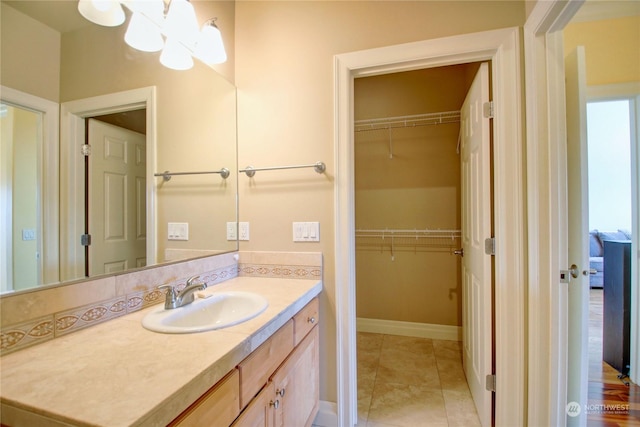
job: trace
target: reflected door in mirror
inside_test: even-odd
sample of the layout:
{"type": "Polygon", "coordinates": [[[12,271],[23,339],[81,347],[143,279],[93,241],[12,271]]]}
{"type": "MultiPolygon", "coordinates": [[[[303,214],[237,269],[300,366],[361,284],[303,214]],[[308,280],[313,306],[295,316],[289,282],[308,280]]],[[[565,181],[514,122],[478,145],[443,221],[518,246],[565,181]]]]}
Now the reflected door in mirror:
{"type": "Polygon", "coordinates": [[[143,134],[88,118],[88,132],[91,149],[88,171],[89,202],[87,207],[88,213],[88,229],[91,236],[91,243],[88,249],[88,276],[118,272],[146,265],[146,138],[143,134]]]}

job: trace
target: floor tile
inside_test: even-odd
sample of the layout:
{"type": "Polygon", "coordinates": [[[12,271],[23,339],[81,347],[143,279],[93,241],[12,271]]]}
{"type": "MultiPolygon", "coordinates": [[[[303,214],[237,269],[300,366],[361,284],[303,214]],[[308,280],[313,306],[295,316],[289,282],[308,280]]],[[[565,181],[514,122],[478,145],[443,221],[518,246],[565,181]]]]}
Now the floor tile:
{"type": "Polygon", "coordinates": [[[358,411],[359,419],[357,427],[365,427],[478,426],[479,422],[462,367],[462,353],[460,343],[456,341],[436,340],[421,338],[365,333],[358,332],[358,411]]]}

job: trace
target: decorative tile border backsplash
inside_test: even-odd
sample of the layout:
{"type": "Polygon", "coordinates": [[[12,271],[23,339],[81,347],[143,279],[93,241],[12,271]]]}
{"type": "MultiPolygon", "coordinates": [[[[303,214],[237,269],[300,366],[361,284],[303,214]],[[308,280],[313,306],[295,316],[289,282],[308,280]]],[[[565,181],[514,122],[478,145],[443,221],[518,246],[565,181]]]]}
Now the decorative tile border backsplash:
{"type": "MultiPolygon", "coordinates": [[[[0,332],[0,354],[5,354],[43,342],[104,322],[164,301],[164,292],[156,288],[161,284],[171,284],[182,290],[187,277],[178,279],[158,281],[156,270],[144,270],[130,274],[138,275],[138,287],[146,288],[140,291],[134,290],[133,292],[104,301],[97,301],[87,304],[58,311],[39,318],[5,326],[9,321],[4,320],[0,332]]],[[[234,263],[200,274],[200,279],[210,286],[237,276],[238,270],[236,261],[232,258],[225,261],[234,263]]],[[[1,301],[4,309],[4,304],[19,304],[23,301],[11,301],[11,297],[6,297],[1,301]]],[[[118,282],[118,275],[109,280],[101,279],[105,286],[113,286],[113,281],[118,282]]],[[[33,295],[33,299],[38,299],[35,292],[24,295],[33,295]]],[[[126,284],[120,287],[116,284],[115,288],[127,289],[126,284]]]]}
{"type": "Polygon", "coordinates": [[[171,284],[181,290],[185,285],[186,279],[200,271],[200,280],[211,286],[239,276],[322,280],[322,253],[243,252],[218,255],[101,279],[15,295],[8,294],[0,298],[0,355],[9,353],[65,335],[142,309],[163,302],[165,293],[157,288],[160,284],[171,284]]]}

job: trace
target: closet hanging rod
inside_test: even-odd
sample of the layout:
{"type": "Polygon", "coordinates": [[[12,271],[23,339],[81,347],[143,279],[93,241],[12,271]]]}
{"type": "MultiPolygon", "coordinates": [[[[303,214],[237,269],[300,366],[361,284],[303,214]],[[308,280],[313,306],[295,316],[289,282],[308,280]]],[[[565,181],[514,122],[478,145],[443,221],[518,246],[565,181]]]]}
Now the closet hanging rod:
{"type": "Polygon", "coordinates": [[[286,169],[312,168],[314,168],[315,172],[320,174],[325,172],[326,166],[324,162],[319,161],[313,164],[284,166],[269,167],[255,168],[251,166],[247,166],[246,168],[239,171],[241,173],[245,173],[249,177],[253,177],[257,171],[283,170],[286,169]]]}
{"type": "Polygon", "coordinates": [[[409,127],[443,124],[452,123],[456,123],[460,121],[460,111],[449,111],[445,112],[429,113],[424,114],[403,116],[399,116],[371,119],[358,120],[354,122],[356,132],[394,128],[409,127]]]}
{"type": "Polygon", "coordinates": [[[155,173],[154,176],[157,177],[162,176],[164,181],[170,181],[172,176],[177,175],[188,175],[211,174],[220,174],[223,179],[227,179],[230,175],[230,171],[226,168],[221,169],[216,171],[210,171],[188,172],[175,172],[165,171],[162,173],[155,173]]]}

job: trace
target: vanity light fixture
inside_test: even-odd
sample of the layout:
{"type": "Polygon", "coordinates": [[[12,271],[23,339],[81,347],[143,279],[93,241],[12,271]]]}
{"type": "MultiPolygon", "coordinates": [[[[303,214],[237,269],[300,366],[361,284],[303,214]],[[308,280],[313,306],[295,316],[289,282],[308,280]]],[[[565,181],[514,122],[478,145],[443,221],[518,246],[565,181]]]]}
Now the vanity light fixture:
{"type": "Polygon", "coordinates": [[[170,0],[166,8],[164,0],[79,0],[78,10],[87,19],[102,26],[117,26],[125,22],[124,6],[131,11],[131,18],[125,34],[125,42],[133,48],[146,52],[160,52],[160,62],[166,67],[177,70],[184,70],[192,68],[194,57],[209,65],[224,63],[227,58],[220,31],[215,23],[216,17],[207,21],[199,31],[195,10],[189,0],[170,0]]]}

